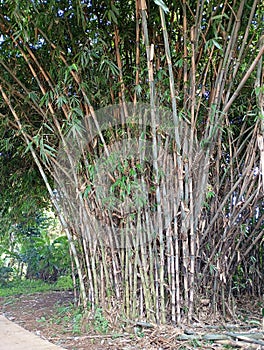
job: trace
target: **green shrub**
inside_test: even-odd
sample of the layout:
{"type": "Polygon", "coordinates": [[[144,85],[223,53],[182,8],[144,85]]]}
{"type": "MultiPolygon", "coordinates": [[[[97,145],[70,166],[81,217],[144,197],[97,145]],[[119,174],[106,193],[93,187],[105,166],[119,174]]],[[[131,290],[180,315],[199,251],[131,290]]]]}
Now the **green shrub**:
{"type": "Polygon", "coordinates": [[[11,278],[13,272],[13,268],[4,266],[1,266],[0,269],[0,286],[3,287],[1,286],[6,286],[9,282],[11,278]]]}

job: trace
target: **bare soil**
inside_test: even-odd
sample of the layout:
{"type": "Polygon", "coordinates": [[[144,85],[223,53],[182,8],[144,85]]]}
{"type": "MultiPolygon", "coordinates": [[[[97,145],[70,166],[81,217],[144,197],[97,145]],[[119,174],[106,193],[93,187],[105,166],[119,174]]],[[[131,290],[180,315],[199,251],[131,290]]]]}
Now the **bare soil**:
{"type": "Polygon", "coordinates": [[[229,341],[222,342],[212,342],[201,340],[178,340],[179,335],[218,333],[228,331],[245,332],[262,332],[261,301],[250,299],[241,301],[236,320],[230,316],[230,321],[224,322],[219,319],[213,319],[209,304],[201,305],[199,320],[194,320],[192,327],[184,327],[178,328],[170,326],[152,326],[148,324],[119,324],[118,328],[109,324],[106,335],[101,333],[104,329],[104,318],[96,324],[89,314],[84,316],[77,313],[73,306],[73,293],[68,291],[54,292],[39,293],[0,298],[0,313],[12,321],[57,345],[70,350],[88,350],[139,349],[153,350],[178,349],[233,349],[237,348],[250,349],[264,349],[262,346],[253,343],[229,341]]]}

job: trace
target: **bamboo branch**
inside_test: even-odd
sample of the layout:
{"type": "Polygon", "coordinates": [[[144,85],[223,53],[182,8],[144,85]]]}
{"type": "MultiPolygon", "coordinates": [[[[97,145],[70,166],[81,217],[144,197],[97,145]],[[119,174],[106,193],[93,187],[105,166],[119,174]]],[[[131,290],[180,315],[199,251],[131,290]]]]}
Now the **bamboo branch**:
{"type": "Polygon", "coordinates": [[[256,67],[259,61],[264,53],[264,44],[260,49],[256,57],[249,68],[235,91],[225,106],[223,110],[223,113],[227,113],[229,110],[232,104],[237,97],[240,91],[241,90],[256,67]]]}

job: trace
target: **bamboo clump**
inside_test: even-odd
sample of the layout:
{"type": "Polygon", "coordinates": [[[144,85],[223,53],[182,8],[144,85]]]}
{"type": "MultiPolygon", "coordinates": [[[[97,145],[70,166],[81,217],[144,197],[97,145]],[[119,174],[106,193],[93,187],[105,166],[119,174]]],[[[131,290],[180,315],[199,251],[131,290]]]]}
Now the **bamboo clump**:
{"type": "MultiPolygon", "coordinates": [[[[177,7],[171,6],[171,16],[169,22],[166,5],[159,3],[159,35],[152,30],[153,24],[145,1],[135,0],[135,46],[129,53],[135,67],[134,85],[139,86],[142,80],[146,81],[145,97],[141,98],[127,86],[121,30],[116,22],[113,26],[113,59],[117,64],[118,89],[114,90],[110,82],[108,103],[112,106],[95,109],[81,73],[71,67],[65,56],[40,28],[35,30],[45,40],[51,52],[57,53],[59,62],[69,73],[71,87],[78,98],[83,118],[77,118],[76,124],[71,121],[72,106],[66,103],[59,108],[56,102],[60,96],[59,81],[53,79],[34,50],[20,37],[14,37],[3,18],[1,24],[20,53],[46,104],[32,101],[30,107],[43,121],[43,129],[49,127],[57,138],[56,153],[45,152],[34,141],[39,130],[32,129],[32,134],[22,126],[29,121],[20,116],[6,91],[13,91],[19,103],[31,92],[6,63],[1,62],[3,68],[13,82],[13,87],[0,76],[1,95],[13,119],[12,125],[20,132],[36,163],[69,240],[70,248],[79,282],[82,305],[94,311],[101,306],[105,311],[116,310],[122,318],[163,324],[169,322],[179,325],[183,322],[191,322],[194,315],[199,313],[199,295],[209,298],[213,311],[231,314],[234,298],[246,290],[259,297],[263,291],[263,179],[263,117],[249,125],[247,117],[257,109],[263,115],[263,91],[246,101],[247,111],[242,117],[236,110],[239,106],[238,99],[246,84],[252,80],[257,88],[263,87],[263,40],[259,40],[257,51],[251,52],[252,48],[245,43],[256,39],[251,26],[260,2],[254,0],[247,21],[243,17],[247,2],[241,1],[232,7],[228,2],[211,8],[204,0],[195,7],[185,0],[177,7]],[[54,195],[50,179],[55,180],[58,196],[54,195]],[[240,131],[232,131],[237,117],[240,131]],[[210,12],[210,17],[205,27],[204,16],[210,12]],[[166,78],[162,83],[158,77],[161,72],[166,78]],[[181,57],[181,63],[175,63],[177,57],[181,57]]],[[[70,90],[66,83],[62,90],[70,90]]]]}

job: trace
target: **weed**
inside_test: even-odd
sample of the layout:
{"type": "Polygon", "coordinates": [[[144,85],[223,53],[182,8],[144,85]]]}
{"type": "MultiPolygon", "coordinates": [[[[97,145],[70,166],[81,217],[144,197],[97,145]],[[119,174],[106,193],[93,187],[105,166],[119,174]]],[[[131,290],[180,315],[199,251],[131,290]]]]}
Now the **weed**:
{"type": "Polygon", "coordinates": [[[76,334],[81,334],[81,326],[82,322],[83,314],[77,309],[75,313],[74,312],[73,322],[73,326],[72,330],[73,334],[78,335],[76,334]]]}
{"type": "Polygon", "coordinates": [[[94,324],[93,322],[94,330],[100,333],[105,334],[108,332],[109,324],[109,323],[105,317],[104,318],[103,312],[101,308],[97,308],[95,312],[94,319],[94,324]]]}
{"type": "Polygon", "coordinates": [[[146,335],[145,334],[142,329],[141,327],[135,327],[135,333],[137,337],[142,338],[146,335]]]}
{"type": "Polygon", "coordinates": [[[196,339],[193,339],[191,342],[192,347],[194,348],[201,347],[201,343],[196,339]]]}
{"type": "Polygon", "coordinates": [[[81,329],[83,316],[83,312],[81,308],[75,308],[73,304],[70,304],[66,306],[58,306],[54,316],[53,315],[52,322],[55,324],[63,324],[67,325],[71,324],[72,329],[71,330],[72,333],[76,335],[81,333],[81,329]]]}

